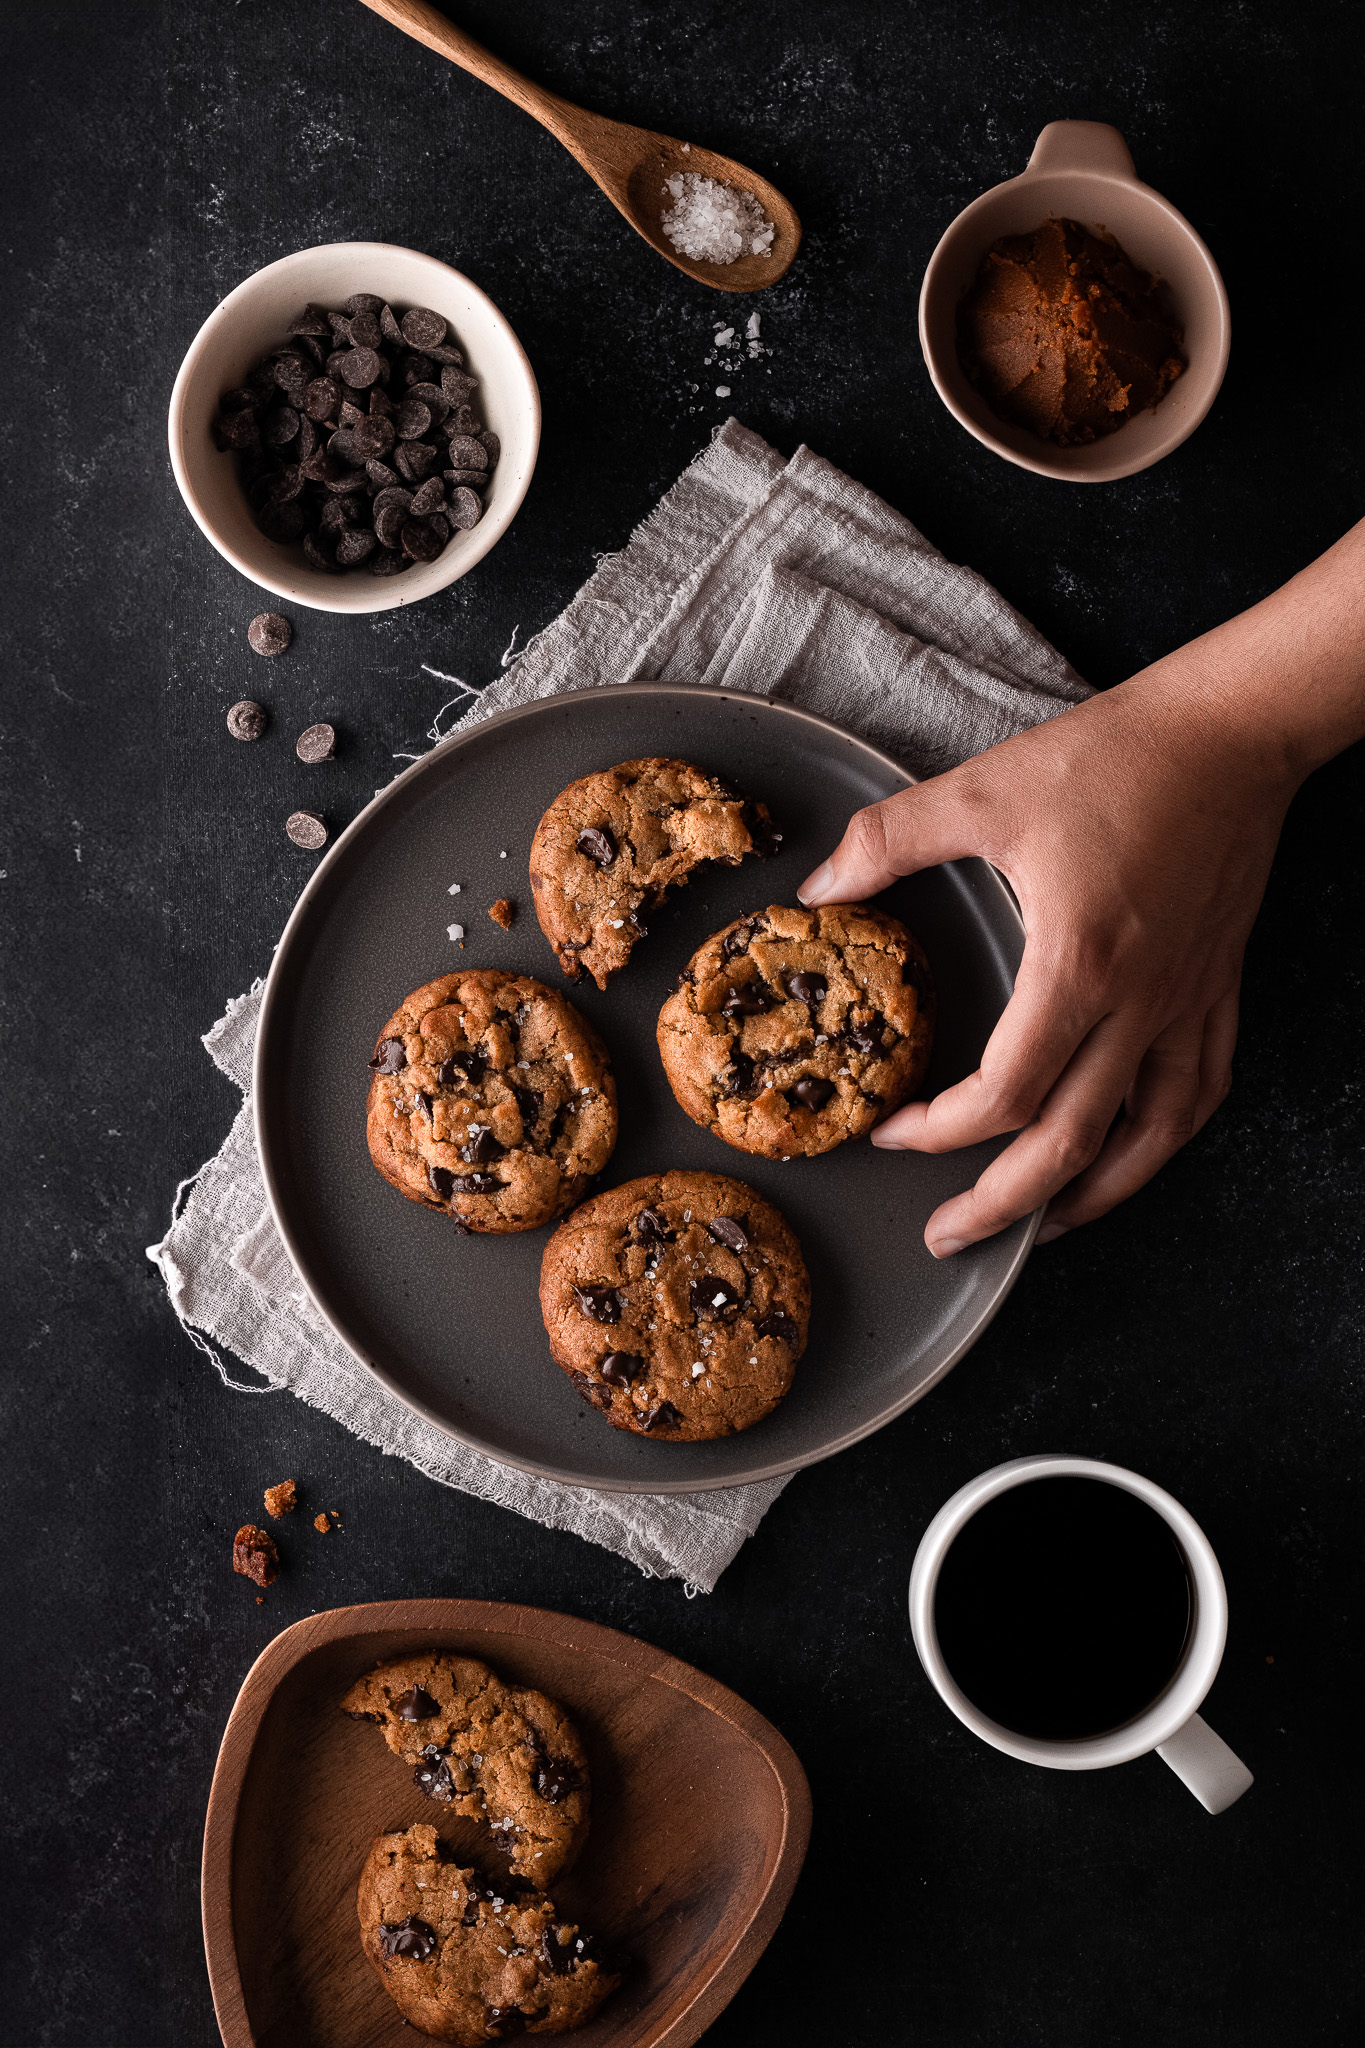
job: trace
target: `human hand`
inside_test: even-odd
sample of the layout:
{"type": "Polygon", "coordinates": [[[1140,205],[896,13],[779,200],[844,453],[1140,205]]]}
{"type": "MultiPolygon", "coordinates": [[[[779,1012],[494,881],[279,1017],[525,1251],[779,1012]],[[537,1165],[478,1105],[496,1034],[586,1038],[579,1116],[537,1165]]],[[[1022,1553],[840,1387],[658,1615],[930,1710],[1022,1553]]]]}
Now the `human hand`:
{"type": "Polygon", "coordinates": [[[869,899],[896,877],[967,855],[982,855],[1008,878],[1019,901],[1027,938],[1015,988],[974,1073],[932,1100],[905,1105],[871,1134],[874,1145],[937,1153],[1015,1131],[1019,1133],[971,1188],[937,1208],[924,1232],[931,1253],[943,1258],[1048,1204],[1039,1243],[1101,1215],[1139,1188],[1200,1129],[1229,1091],[1244,947],[1263,894],[1285,811],[1299,779],[1282,748],[1266,747],[1183,689],[1177,661],[1090,700],[942,775],[855,814],[838,848],[798,891],[807,906],[869,899]]]}

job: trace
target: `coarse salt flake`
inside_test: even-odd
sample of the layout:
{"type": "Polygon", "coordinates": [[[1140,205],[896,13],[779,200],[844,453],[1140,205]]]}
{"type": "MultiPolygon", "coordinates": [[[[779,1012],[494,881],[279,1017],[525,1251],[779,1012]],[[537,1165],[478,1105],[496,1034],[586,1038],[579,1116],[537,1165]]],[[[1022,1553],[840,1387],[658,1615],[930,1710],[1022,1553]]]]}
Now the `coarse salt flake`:
{"type": "Polygon", "coordinates": [[[727,264],[749,254],[769,257],[776,230],[753,194],[688,170],[666,178],[662,191],[674,204],[663,211],[661,225],[666,236],[683,255],[694,260],[727,264]]]}
{"type": "Polygon", "coordinates": [[[715,392],[716,397],[725,398],[731,396],[731,387],[727,385],[717,385],[715,392]]]}
{"type": "Polygon", "coordinates": [[[449,885],[448,894],[455,895],[461,893],[461,884],[456,882],[449,885]]]}
{"type": "Polygon", "coordinates": [[[462,941],[465,935],[463,924],[453,923],[448,926],[448,938],[452,941],[462,941]]]}

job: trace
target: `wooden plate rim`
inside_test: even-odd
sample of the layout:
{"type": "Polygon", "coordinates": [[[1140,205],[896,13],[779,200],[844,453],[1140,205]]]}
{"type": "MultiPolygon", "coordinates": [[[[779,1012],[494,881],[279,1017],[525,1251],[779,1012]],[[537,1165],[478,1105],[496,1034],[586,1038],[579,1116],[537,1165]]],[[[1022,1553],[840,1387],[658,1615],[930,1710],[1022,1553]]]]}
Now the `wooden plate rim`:
{"type": "Polygon", "coordinates": [[[247,1770],[269,1702],[289,1672],[313,1651],[336,1640],[391,1630],[459,1630],[553,1641],[561,1647],[607,1658],[684,1693],[728,1722],[753,1744],[773,1772],[782,1796],[783,1832],[771,1877],[726,1959],[705,1984],[676,2010],[648,2023],[631,2048],[690,2048],[734,1996],[776,1931],[804,1862],[813,1814],[809,1785],[798,1756],[778,1730],[734,1691],[670,1654],[605,1625],[522,1604],[449,1598],[417,1598],[359,1604],[306,1616],[281,1632],[262,1650],[245,1678],[226,1724],[214,1770],[206,1814],[201,1872],[201,1904],[206,1963],[223,2048],[256,2048],[238,1966],[233,1928],[232,1859],[236,1819],[247,1770]]]}

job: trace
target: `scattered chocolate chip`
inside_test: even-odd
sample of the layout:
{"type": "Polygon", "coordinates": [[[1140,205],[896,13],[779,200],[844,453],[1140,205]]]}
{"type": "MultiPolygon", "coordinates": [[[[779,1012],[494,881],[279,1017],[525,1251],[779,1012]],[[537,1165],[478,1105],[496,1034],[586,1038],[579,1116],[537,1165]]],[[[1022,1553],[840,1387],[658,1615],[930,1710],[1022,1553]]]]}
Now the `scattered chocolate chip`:
{"type": "Polygon", "coordinates": [[[438,1948],[438,1936],[429,1925],[415,1916],[410,1915],[399,1923],[381,1923],[379,1930],[381,1945],[386,1956],[405,1956],[420,1960],[428,1959],[438,1948]]]}
{"type": "Polygon", "coordinates": [[[234,1573],[248,1577],[254,1583],[263,1588],[273,1583],[278,1573],[279,1559],[275,1544],[268,1532],[258,1526],[249,1524],[241,1527],[234,1536],[232,1559],[234,1573]]]}
{"type": "Polygon", "coordinates": [[[721,1006],[723,1015],[730,1018],[749,1016],[765,1013],[773,1007],[773,999],[763,984],[747,983],[731,989],[721,1006]]]}
{"type": "Polygon", "coordinates": [[[653,1208],[646,1208],[639,1212],[634,1220],[636,1230],[642,1241],[660,1246],[673,1242],[675,1234],[669,1231],[661,1214],[653,1208]]]}
{"type": "Polygon", "coordinates": [[[623,1388],[628,1387],[644,1368],[643,1358],[633,1354],[611,1352],[602,1360],[598,1369],[601,1377],[611,1385],[623,1388]]]}
{"type": "Polygon", "coordinates": [[[450,1170],[430,1163],[427,1168],[428,1183],[435,1195],[443,1202],[449,1201],[454,1191],[455,1176],[450,1170]]]}
{"type": "Polygon", "coordinates": [[[854,1050],[866,1055],[881,1049],[884,1043],[884,1034],[880,1022],[848,1026],[842,1034],[842,1040],[854,1050]]]}
{"type": "Polygon", "coordinates": [[[611,1405],[611,1397],[609,1391],[583,1373],[571,1369],[570,1376],[579,1394],[599,1410],[609,1409],[611,1405]]]}
{"type": "Polygon", "coordinates": [[[456,1087],[462,1082],[472,1086],[481,1078],[487,1063],[484,1055],[476,1049],[456,1051],[447,1057],[438,1067],[438,1081],[442,1087],[456,1087]]]}
{"type": "Polygon", "coordinates": [[[445,502],[444,484],[439,477],[431,476],[414,491],[410,515],[415,518],[427,518],[441,510],[445,502]]]}
{"type": "Polygon", "coordinates": [[[495,1138],[490,1125],[471,1121],[467,1126],[465,1141],[460,1147],[460,1157],[470,1164],[486,1164],[503,1156],[505,1149],[495,1138]]]}
{"type": "Polygon", "coordinates": [[[267,714],[262,706],[251,700],[242,700],[232,705],[227,714],[227,726],[230,733],[235,739],[248,742],[257,740],[263,733],[268,722],[267,714]]]}
{"type": "Polygon", "coordinates": [[[516,2007],[501,2008],[486,2006],[484,2017],[485,2026],[498,2038],[507,2039],[525,2032],[529,2016],[516,2007]]]}
{"type": "Polygon", "coordinates": [[[795,999],[813,1007],[823,1000],[827,992],[827,981],[823,975],[801,971],[788,976],[787,987],[789,992],[795,999]]]}
{"type": "Polygon", "coordinates": [[[335,757],[336,735],[333,727],[326,723],[317,723],[303,730],[296,742],[296,754],[301,761],[308,764],[316,764],[335,757]]]}
{"type": "Polygon", "coordinates": [[[296,810],[286,821],[286,833],[293,843],[305,850],[313,851],[318,850],[326,843],[328,835],[326,826],[320,814],[305,810],[296,810]]]}
{"type": "Polygon", "coordinates": [[[737,1219],[727,1216],[718,1216],[712,1220],[707,1229],[712,1239],[738,1253],[748,1248],[750,1240],[742,1225],[737,1219]]]}
{"type": "Polygon", "coordinates": [[[412,1722],[429,1719],[439,1713],[439,1705],[435,1698],[419,1686],[414,1686],[395,1703],[395,1710],[401,1720],[412,1722]]]}
{"type": "Polygon", "coordinates": [[[534,1780],[536,1790],[540,1797],[551,1805],[558,1805],[582,1784],[581,1775],[572,1764],[563,1760],[545,1759],[538,1765],[534,1780]]]}
{"type": "Polygon", "coordinates": [[[472,435],[454,434],[449,437],[449,453],[452,466],[482,472],[489,468],[487,452],[479,439],[472,435]]]}
{"type": "Polygon", "coordinates": [[[617,850],[612,834],[606,828],[586,827],[577,835],[576,850],[602,868],[610,866],[616,858],[617,850]]]}
{"type": "Polygon", "coordinates": [[[408,1062],[403,1040],[394,1036],[381,1040],[369,1063],[370,1067],[384,1074],[395,1074],[403,1070],[408,1062]]]}
{"type": "Polygon", "coordinates": [[[835,1093],[835,1082],[818,1076],[808,1075],[803,1077],[787,1092],[789,1101],[818,1113],[835,1093]]]}
{"type": "Polygon", "coordinates": [[[746,953],[756,930],[763,928],[760,920],[746,920],[726,935],[722,945],[722,958],[728,960],[738,957],[746,953]]]}
{"type": "Polygon", "coordinates": [[[475,1172],[470,1174],[454,1176],[452,1182],[452,1193],[468,1193],[481,1194],[490,1192],[498,1188],[501,1184],[495,1176],[475,1172]]]}
{"type": "Polygon", "coordinates": [[[571,1971],[576,1958],[573,1942],[574,1928],[568,1924],[545,1926],[542,1932],[540,1954],[554,1975],[565,1975],[571,1971]]]}
{"type": "Polygon", "coordinates": [[[780,1310],[773,1310],[761,1319],[756,1326],[757,1334],[760,1338],[768,1338],[782,1343],[792,1350],[796,1350],[800,1340],[799,1328],[792,1318],[780,1310]]]}
{"type": "Polygon", "coordinates": [[[673,1404],[664,1401],[643,1419],[643,1429],[648,1433],[660,1428],[674,1428],[680,1426],[683,1419],[680,1413],[673,1404]]]}
{"type": "Polygon", "coordinates": [[[573,1292],[581,1313],[600,1324],[610,1325],[619,1322],[623,1302],[615,1289],[604,1286],[594,1287],[573,1287],[573,1292]]]}
{"type": "Polygon", "coordinates": [[[377,542],[374,532],[364,527],[341,533],[337,540],[335,558],[338,566],[343,568],[359,566],[369,559],[376,548],[377,542]]]}
{"type": "Polygon", "coordinates": [[[436,1751],[428,1750],[425,1754],[428,1759],[417,1764],[413,1771],[413,1783],[429,1798],[447,1802],[453,1798],[455,1788],[448,1761],[436,1751]]]}
{"type": "MultiPolygon", "coordinates": [[[[248,643],[254,652],[265,657],[273,657],[285,651],[292,643],[293,629],[287,618],[275,613],[263,613],[252,619],[247,630],[248,643]]],[[[282,502],[277,492],[276,502],[282,502]]]]}
{"type": "Polygon", "coordinates": [[[714,1318],[724,1316],[740,1305],[743,1296],[719,1276],[704,1275],[690,1283],[689,1296],[692,1313],[696,1317],[714,1318]]]}
{"type": "Polygon", "coordinates": [[[419,1108],[429,1125],[434,1124],[433,1103],[431,1095],[425,1091],[420,1090],[416,1092],[416,1101],[419,1108]]]}

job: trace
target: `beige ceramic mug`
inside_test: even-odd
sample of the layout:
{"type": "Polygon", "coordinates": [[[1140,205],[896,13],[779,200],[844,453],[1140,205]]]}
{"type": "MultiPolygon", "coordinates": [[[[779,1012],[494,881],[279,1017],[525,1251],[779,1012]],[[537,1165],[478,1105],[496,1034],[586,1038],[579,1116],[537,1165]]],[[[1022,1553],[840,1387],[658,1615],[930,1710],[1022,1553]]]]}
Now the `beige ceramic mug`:
{"type": "Polygon", "coordinates": [[[1017,1459],[978,1476],[957,1492],[934,1517],[919,1546],[910,1581],[910,1618],[916,1648],[931,1682],[955,1715],[980,1738],[1008,1755],[1045,1767],[1076,1771],[1109,1767],[1156,1751],[1211,1813],[1223,1812],[1252,1785],[1252,1774],[1197,1712],[1217,1674],[1226,1641],[1228,1618],[1226,1589],[1217,1559],[1202,1530],[1180,1503],[1150,1480],[1118,1466],[1083,1457],[1049,1454],[1017,1459]],[[1040,1478],[1078,1477],[1101,1481],[1130,1492],[1166,1521],[1185,1562],[1190,1587],[1191,1621],[1182,1660],[1166,1686],[1144,1711],[1118,1729],[1079,1739],[1051,1740],[1021,1735],[984,1715],[956,1684],[941,1651],[934,1620],[935,1593],[944,1560],[955,1537],[984,1504],[1010,1489],[1040,1478]]]}

